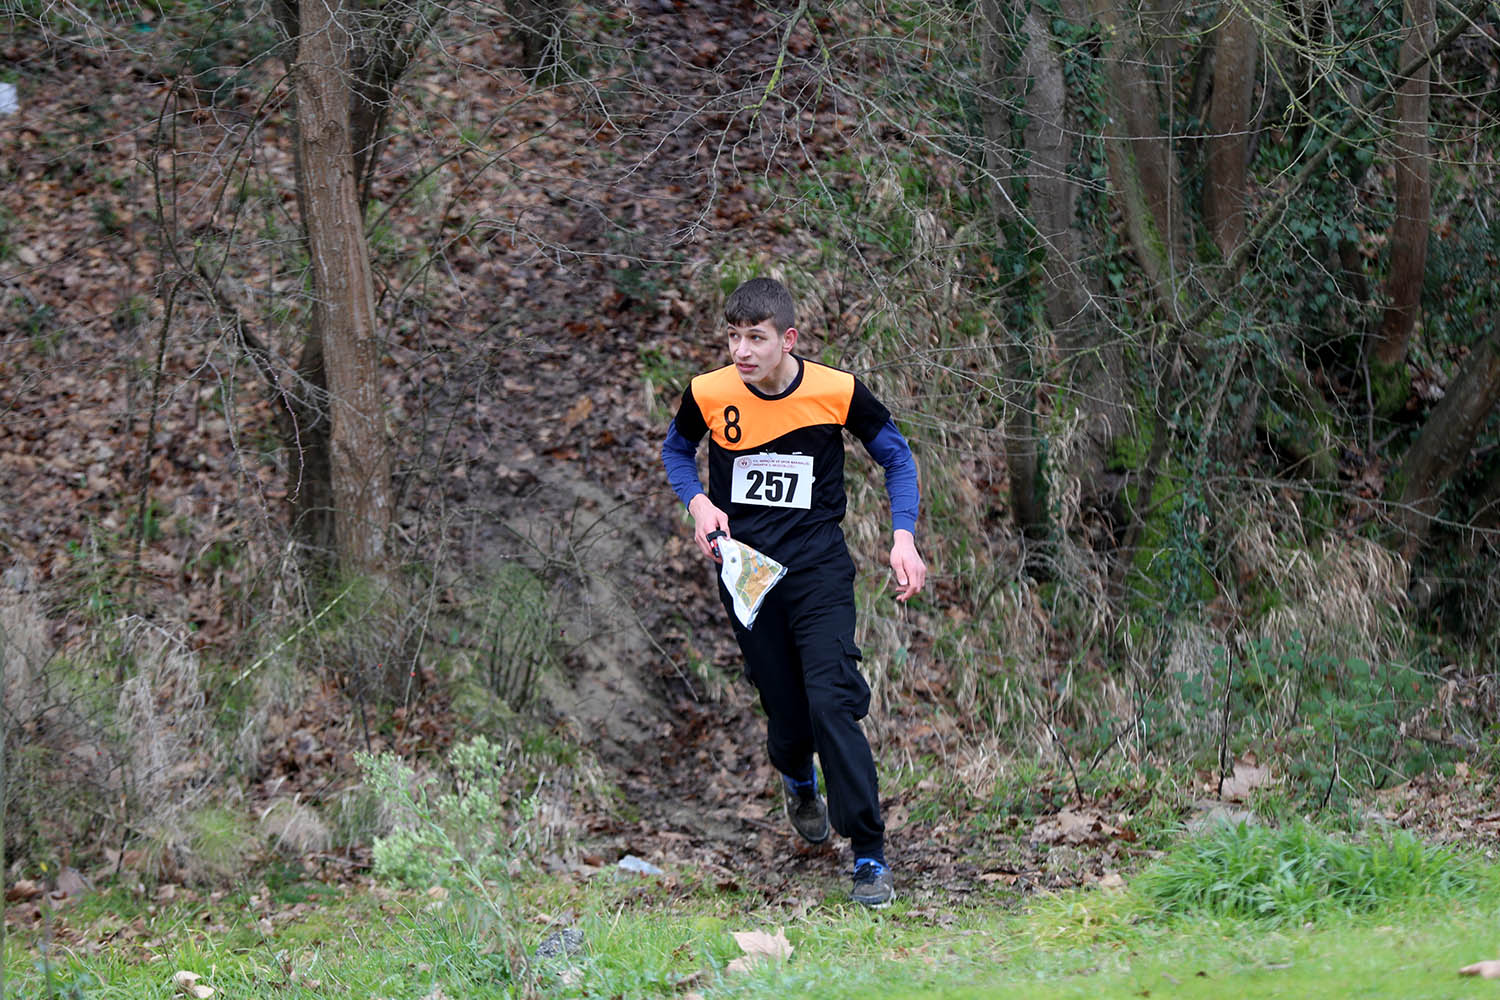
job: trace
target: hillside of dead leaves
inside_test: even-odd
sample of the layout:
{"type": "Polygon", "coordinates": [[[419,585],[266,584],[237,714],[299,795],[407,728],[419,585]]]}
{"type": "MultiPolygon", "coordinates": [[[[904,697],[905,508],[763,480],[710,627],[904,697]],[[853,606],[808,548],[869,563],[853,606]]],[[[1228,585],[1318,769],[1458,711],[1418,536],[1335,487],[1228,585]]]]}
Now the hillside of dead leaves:
{"type": "MultiPolygon", "coordinates": [[[[547,724],[595,752],[629,809],[576,804],[568,844],[548,861],[558,872],[579,872],[633,853],[665,866],[697,864],[777,898],[805,876],[836,877],[848,863],[835,847],[803,848],[784,831],[759,719],[710,581],[659,468],[658,446],[679,387],[659,383],[661,366],[684,374],[719,364],[712,267],[724,254],[749,252],[768,262],[800,253],[813,239],[770,211],[760,178],[842,145],[855,133],[833,95],[805,92],[792,68],[781,85],[805,103],[758,115],[750,108],[769,80],[785,22],[754,3],[622,4],[613,44],[632,52],[628,117],[605,112],[584,88],[530,86],[506,37],[458,23],[445,54],[409,78],[373,190],[389,232],[380,302],[389,337],[383,380],[399,455],[400,532],[410,560],[430,565],[441,602],[494,562],[529,554],[564,563],[596,523],[614,539],[594,568],[633,612],[635,628],[596,628],[570,645],[566,693],[533,706],[547,724]],[[419,296],[397,281],[401,256],[430,252],[458,290],[419,296]],[[445,154],[476,128],[503,159],[445,154]],[[725,679],[720,696],[684,668],[691,658],[725,679]],[[425,203],[401,196],[430,175],[440,193],[425,203]]],[[[272,63],[210,102],[150,48],[108,50],[11,33],[0,56],[21,75],[21,109],[0,128],[5,184],[0,187],[0,553],[7,588],[41,595],[57,650],[88,648],[93,624],[133,616],[172,631],[231,675],[253,663],[266,637],[254,620],[267,607],[287,607],[286,484],[265,385],[225,326],[226,307],[256,323],[268,301],[300,289],[301,278],[225,256],[214,287],[187,262],[204,242],[233,243],[218,157],[265,105],[273,109],[255,135],[255,176],[276,188],[268,207],[284,235],[296,222],[284,88],[272,63]]],[[[1021,892],[1103,878],[1140,858],[1127,816],[1110,802],[1074,803],[1049,825],[1018,817],[1004,829],[976,828],[958,800],[927,809],[936,787],[887,794],[892,857],[919,898],[961,898],[996,886],[1021,892]]],[[[357,779],[354,751],[383,748],[430,759],[466,731],[434,672],[445,650],[436,643],[412,671],[420,697],[365,712],[335,670],[298,703],[269,718],[252,775],[251,805],[292,793],[316,803],[357,779]]],[[[888,705],[876,728],[886,758],[962,760],[963,737],[947,713],[942,663],[925,662],[927,701],[888,705]]],[[[360,877],[367,850],[306,859],[323,878],[360,877]]],[[[260,330],[289,367],[296,352],[287,330],[260,330]]],[[[787,40],[795,52],[815,45],[810,25],[798,25],[787,40]]],[[[1037,801],[1068,800],[1062,786],[1037,801]]],[[[912,660],[924,662],[919,627],[912,660]]]]}
{"type": "MultiPolygon", "coordinates": [[[[479,568],[563,537],[582,515],[627,524],[628,546],[609,552],[640,626],[633,639],[616,636],[608,669],[589,657],[590,636],[570,655],[568,707],[538,706],[576,739],[603,733],[597,749],[639,818],[625,824],[613,813],[580,817],[581,850],[704,859],[774,888],[766,873],[846,863],[832,852],[795,851],[783,835],[749,689],[735,684],[718,700],[682,669],[686,651],[732,679],[738,664],[707,570],[688,541],[656,455],[678,386],[653,384],[644,359],[664,359],[684,374],[720,363],[707,276],[722,253],[749,248],[766,261],[797,253],[809,238],[763,211],[755,180],[847,135],[838,107],[813,106],[812,121],[753,119],[746,98],[766,85],[783,22],[752,4],[651,5],[626,9],[641,70],[630,123],[602,114],[581,89],[530,87],[503,36],[457,26],[452,61],[422,67],[409,80],[373,192],[406,251],[439,244],[461,293],[419,300],[381,289],[390,336],[384,381],[397,433],[403,537],[454,587],[479,568]],[[439,168],[444,191],[464,191],[467,220],[439,220],[399,198],[464,123],[482,123],[489,140],[506,150],[503,172],[459,155],[439,168]]],[[[270,87],[272,107],[286,99],[272,67],[216,102],[164,69],[160,52],[93,49],[10,35],[2,55],[22,73],[21,108],[5,129],[5,334],[0,340],[0,537],[11,587],[43,595],[56,649],[88,649],[92,623],[130,615],[179,631],[196,651],[235,670],[254,658],[256,603],[283,601],[285,484],[266,389],[223,326],[226,305],[255,323],[257,298],[295,292],[298,276],[250,270],[226,253],[215,295],[188,265],[197,244],[227,237],[219,150],[270,87]]],[[[408,755],[438,754],[463,727],[426,664],[414,669],[422,695],[372,721],[335,672],[298,705],[266,721],[253,799],[294,793],[316,803],[354,778],[353,751],[390,748],[408,755]]],[[[292,171],[286,120],[272,113],[256,133],[256,175],[281,186],[272,209],[291,225],[292,171]]],[[[901,848],[931,853],[937,880],[978,871],[969,834],[941,822],[901,848]]],[[[295,342],[262,330],[290,366],[295,342]]],[[[813,40],[805,25],[788,42],[805,53],[813,40]]]]}

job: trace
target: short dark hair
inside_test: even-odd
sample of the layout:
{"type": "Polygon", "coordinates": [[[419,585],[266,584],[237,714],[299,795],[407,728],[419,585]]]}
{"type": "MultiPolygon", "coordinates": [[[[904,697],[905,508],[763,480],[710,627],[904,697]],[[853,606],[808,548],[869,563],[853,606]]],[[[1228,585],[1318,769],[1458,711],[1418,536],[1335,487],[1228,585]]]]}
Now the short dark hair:
{"type": "Polygon", "coordinates": [[[760,277],[744,282],[730,294],[725,303],[724,312],[726,323],[739,326],[750,326],[769,319],[774,320],[779,334],[795,326],[794,303],[790,293],[780,282],[770,278],[760,277]]]}

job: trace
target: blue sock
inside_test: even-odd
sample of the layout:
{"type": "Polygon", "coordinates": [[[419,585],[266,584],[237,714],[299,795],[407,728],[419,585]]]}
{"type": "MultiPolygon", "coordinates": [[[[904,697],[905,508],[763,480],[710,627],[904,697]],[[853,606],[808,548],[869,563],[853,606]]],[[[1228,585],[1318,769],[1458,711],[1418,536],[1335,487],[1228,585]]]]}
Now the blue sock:
{"type": "Polygon", "coordinates": [[[865,856],[857,857],[854,863],[854,867],[856,871],[862,864],[869,863],[874,863],[883,868],[887,867],[882,851],[865,856]]]}
{"type": "Polygon", "coordinates": [[[813,766],[810,761],[802,777],[783,772],[782,777],[789,788],[799,791],[810,789],[817,791],[817,776],[813,766]]]}

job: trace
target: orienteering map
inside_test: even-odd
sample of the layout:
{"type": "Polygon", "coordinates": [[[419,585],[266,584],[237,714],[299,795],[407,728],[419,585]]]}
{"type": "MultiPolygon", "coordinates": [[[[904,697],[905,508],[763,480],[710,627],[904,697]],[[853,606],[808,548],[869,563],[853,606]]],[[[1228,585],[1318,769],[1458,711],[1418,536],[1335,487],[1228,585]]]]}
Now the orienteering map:
{"type": "Polygon", "coordinates": [[[751,628],[766,595],[787,572],[784,566],[750,547],[726,537],[717,541],[722,563],[720,575],[731,595],[736,615],[746,628],[751,628]]]}

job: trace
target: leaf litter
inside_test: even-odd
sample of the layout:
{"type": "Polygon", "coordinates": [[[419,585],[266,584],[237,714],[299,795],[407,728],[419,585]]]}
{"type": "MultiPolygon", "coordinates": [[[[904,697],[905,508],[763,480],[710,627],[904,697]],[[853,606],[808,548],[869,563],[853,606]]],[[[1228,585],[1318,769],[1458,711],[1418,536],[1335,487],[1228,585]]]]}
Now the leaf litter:
{"type": "Polygon", "coordinates": [[[779,961],[789,959],[794,949],[785,936],[784,929],[778,928],[772,933],[757,930],[732,932],[732,936],[743,953],[728,964],[727,971],[734,973],[748,972],[759,963],[767,961],[779,961]]]}
{"type": "MultiPolygon", "coordinates": [[[[547,469],[606,482],[663,536],[656,572],[638,581],[638,604],[657,609],[647,621],[676,662],[699,661],[723,678],[734,678],[738,662],[716,595],[663,487],[655,447],[674,386],[644,401],[642,354],[654,351],[686,370],[708,368],[720,360],[704,314],[673,273],[655,294],[624,278],[606,233],[628,220],[652,247],[668,246],[684,195],[707,183],[693,158],[704,127],[678,129],[628,190],[609,188],[604,144],[569,129],[593,127],[558,93],[524,95],[520,81],[497,71],[462,96],[514,138],[513,167],[554,179],[556,200],[525,189],[510,193],[578,254],[564,266],[548,266],[514,239],[496,239],[491,260],[456,262],[473,273],[471,302],[437,304],[426,324],[393,325],[388,393],[398,419],[417,398],[454,420],[459,475],[416,480],[405,499],[411,507],[524,502],[547,469]],[[553,169],[560,151],[594,160],[565,177],[553,169]],[[476,360],[486,373],[479,387],[453,376],[476,360]],[[490,315],[517,316],[517,326],[491,332],[490,315]],[[590,208],[579,216],[548,207],[558,201],[590,208]]],[[[20,262],[35,270],[15,280],[32,308],[69,333],[38,360],[39,345],[16,335],[0,341],[0,413],[0,500],[28,516],[7,541],[45,585],[68,586],[87,572],[88,525],[127,532],[124,498],[138,485],[129,472],[143,455],[151,497],[181,530],[145,544],[139,591],[165,618],[192,624],[194,646],[231,653],[241,625],[235,599],[245,574],[196,557],[216,545],[254,545],[249,527],[278,512],[284,489],[271,459],[236,446],[235,438],[275,433],[271,408],[255,392],[235,393],[230,412],[217,411],[223,384],[204,375],[203,344],[173,336],[163,363],[169,383],[153,441],[146,442],[139,373],[120,363],[118,323],[135,295],[149,300],[145,320],[156,319],[150,230],[141,184],[89,186],[87,199],[58,172],[48,130],[90,106],[122,141],[91,151],[99,164],[128,177],[143,151],[133,109],[160,105],[170,83],[144,66],[129,74],[114,66],[77,68],[29,100],[6,143],[17,182],[0,191],[20,262]],[[117,227],[101,240],[96,215],[103,200],[117,227]]],[[[676,667],[657,663],[670,712],[650,742],[673,747],[672,754],[615,753],[610,761],[637,817],[583,803],[573,820],[577,845],[559,867],[585,879],[631,853],[705,874],[719,890],[756,892],[767,906],[806,907],[808,890],[840,892],[848,863],[834,847],[810,848],[787,836],[751,693],[733,680],[717,702],[676,667]]],[[[917,902],[909,917],[943,923],[968,900],[1113,881],[1136,858],[1127,818],[1101,801],[1038,817],[1030,830],[974,830],[961,814],[916,819],[912,792],[886,796],[898,876],[917,902]]],[[[354,776],[353,750],[389,748],[404,755],[441,753],[458,722],[435,688],[364,737],[353,724],[346,693],[331,685],[270,722],[254,795],[260,809],[281,793],[321,802],[354,776]]],[[[687,64],[663,56],[652,70],[679,87],[738,92],[739,60],[719,60],[738,21],[710,2],[684,19],[642,7],[640,35],[692,54],[687,64]]],[[[1500,839],[1500,819],[1474,785],[1423,778],[1389,794],[1384,811],[1395,821],[1443,836],[1500,839]]],[[[709,223],[734,239],[793,257],[798,240],[766,216],[756,186],[735,175],[765,167],[751,158],[720,179],[709,223]]],[[[911,705],[889,705],[883,750],[952,754],[955,740],[911,705]]],[[[301,859],[314,878],[365,885],[368,847],[301,859]]],[[[6,923],[40,921],[42,886],[19,882],[7,889],[6,923]]],[[[509,66],[510,57],[476,32],[461,55],[486,66],[509,66]]],[[[48,57],[33,44],[15,37],[5,55],[12,66],[39,66],[48,57]]],[[[683,275],[712,263],[716,246],[683,244],[683,275]]],[[[837,142],[845,127],[824,107],[811,142],[837,142]]],[[[83,624],[65,619],[52,637],[61,647],[86,640],[83,624]]],[[[1248,794],[1260,779],[1236,767],[1224,798],[1248,794]]],[[[392,162],[419,162],[400,128],[393,130],[392,162]]],[[[413,82],[439,101],[458,95],[433,75],[413,82]]],[[[295,907],[272,910],[267,892],[259,918],[271,925],[300,915],[295,907]]],[[[289,174],[289,149],[268,147],[271,175],[289,174]]],[[[140,923],[99,933],[153,944],[140,923]]],[[[381,177],[389,196],[413,178],[403,167],[381,177]]],[[[425,469],[420,443],[403,437],[405,462],[425,469]]],[[[485,195],[472,208],[500,216],[508,209],[485,195]]],[[[208,317],[202,303],[182,304],[197,323],[208,317]]],[[[416,227],[423,220],[394,213],[392,225],[416,227]]],[[[729,122],[736,142],[749,134],[746,122],[729,122]]],[[[134,870],[125,851],[111,868],[134,870]]],[[[58,936],[79,935],[63,921],[58,936]]]]}

